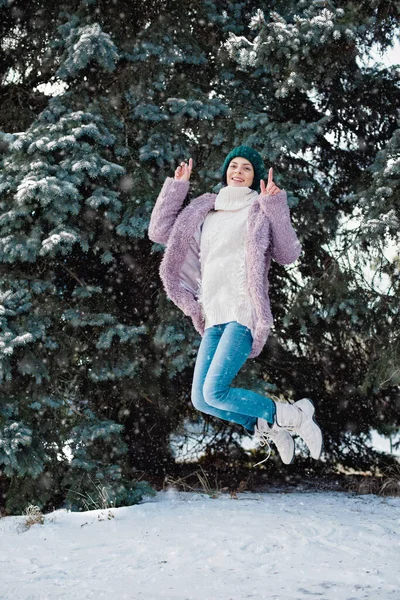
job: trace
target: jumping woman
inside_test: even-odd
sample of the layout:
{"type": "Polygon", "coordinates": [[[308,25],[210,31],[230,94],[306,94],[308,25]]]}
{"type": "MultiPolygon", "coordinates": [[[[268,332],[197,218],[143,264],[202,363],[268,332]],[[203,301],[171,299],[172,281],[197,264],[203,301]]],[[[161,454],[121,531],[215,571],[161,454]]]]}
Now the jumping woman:
{"type": "Polygon", "coordinates": [[[322,450],[322,433],[314,417],[314,404],[308,399],[304,398],[292,404],[278,402],[249,390],[231,387],[231,383],[247,359],[258,356],[266,342],[273,322],[270,308],[268,274],[272,258],[280,264],[292,264],[301,254],[301,245],[292,226],[285,192],[275,185],[271,167],[265,184],[266,171],[261,155],[252,148],[243,145],[233,149],[225,159],[222,169],[222,188],[218,194],[206,193],[194,199],[182,210],[182,205],[188,193],[193,161],[183,162],[176,168],[174,178],[167,177],[152,212],[148,233],[150,240],[167,246],[159,270],[167,296],[189,317],[202,337],[195,365],[192,389],[192,402],[199,411],[227,421],[238,423],[257,438],[261,446],[274,442],[283,462],[290,465],[294,458],[294,441],[292,435],[299,435],[307,445],[313,458],[319,460],[322,450]]]}

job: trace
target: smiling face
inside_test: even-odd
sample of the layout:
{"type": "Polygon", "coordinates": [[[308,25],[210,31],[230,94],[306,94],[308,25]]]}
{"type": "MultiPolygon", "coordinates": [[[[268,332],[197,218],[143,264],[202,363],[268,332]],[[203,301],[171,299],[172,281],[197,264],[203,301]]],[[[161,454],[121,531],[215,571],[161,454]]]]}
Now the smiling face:
{"type": "Polygon", "coordinates": [[[244,186],[251,187],[253,182],[254,174],[254,170],[252,164],[248,160],[241,157],[234,157],[229,164],[226,175],[227,181],[227,185],[238,187],[242,187],[244,186]]]}

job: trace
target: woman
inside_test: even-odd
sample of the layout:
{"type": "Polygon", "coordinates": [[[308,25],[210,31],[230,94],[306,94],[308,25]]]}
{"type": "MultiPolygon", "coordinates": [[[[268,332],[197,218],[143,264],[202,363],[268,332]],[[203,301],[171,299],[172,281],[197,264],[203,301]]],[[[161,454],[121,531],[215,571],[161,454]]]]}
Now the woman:
{"type": "Polygon", "coordinates": [[[318,459],[322,451],[322,433],[314,418],[314,407],[310,399],[302,399],[292,404],[276,403],[271,399],[248,390],[229,386],[247,359],[257,357],[267,340],[273,321],[268,294],[268,274],[271,258],[282,264],[290,264],[300,256],[301,246],[292,227],[285,192],[279,189],[273,181],[273,169],[269,169],[267,185],[264,180],[266,174],[262,158],[256,150],[244,145],[234,148],[226,157],[222,169],[223,187],[218,194],[202,194],[181,210],[189,189],[189,181],[193,167],[192,158],[188,163],[182,162],[176,169],[174,178],[167,178],[152,212],[148,235],[152,241],[167,245],[160,267],[160,274],[167,295],[191,320],[202,337],[195,366],[192,390],[192,402],[197,409],[207,414],[242,425],[264,445],[270,440],[274,442],[284,464],[290,464],[294,457],[294,442],[291,433],[297,434],[305,441],[313,458],[318,459]]]}

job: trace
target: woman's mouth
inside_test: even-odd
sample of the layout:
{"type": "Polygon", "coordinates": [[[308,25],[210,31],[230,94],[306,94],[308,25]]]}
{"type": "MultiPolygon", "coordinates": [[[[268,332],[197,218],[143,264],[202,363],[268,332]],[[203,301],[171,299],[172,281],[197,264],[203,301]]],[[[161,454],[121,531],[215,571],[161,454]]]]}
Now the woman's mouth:
{"type": "Polygon", "coordinates": [[[238,177],[232,177],[232,179],[231,177],[232,181],[244,182],[244,180],[238,177]]]}

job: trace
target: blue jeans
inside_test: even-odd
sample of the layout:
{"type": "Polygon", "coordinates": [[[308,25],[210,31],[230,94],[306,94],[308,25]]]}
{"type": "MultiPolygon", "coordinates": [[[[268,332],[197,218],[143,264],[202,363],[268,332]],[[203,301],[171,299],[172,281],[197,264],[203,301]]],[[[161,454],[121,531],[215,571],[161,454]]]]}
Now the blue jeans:
{"type": "Polygon", "coordinates": [[[193,405],[200,411],[227,421],[232,421],[245,427],[248,431],[253,432],[258,416],[273,424],[275,411],[275,403],[269,398],[248,390],[230,387],[231,383],[250,354],[253,338],[249,328],[235,321],[216,325],[206,329],[202,338],[197,357],[194,372],[191,396],[193,405]]]}

